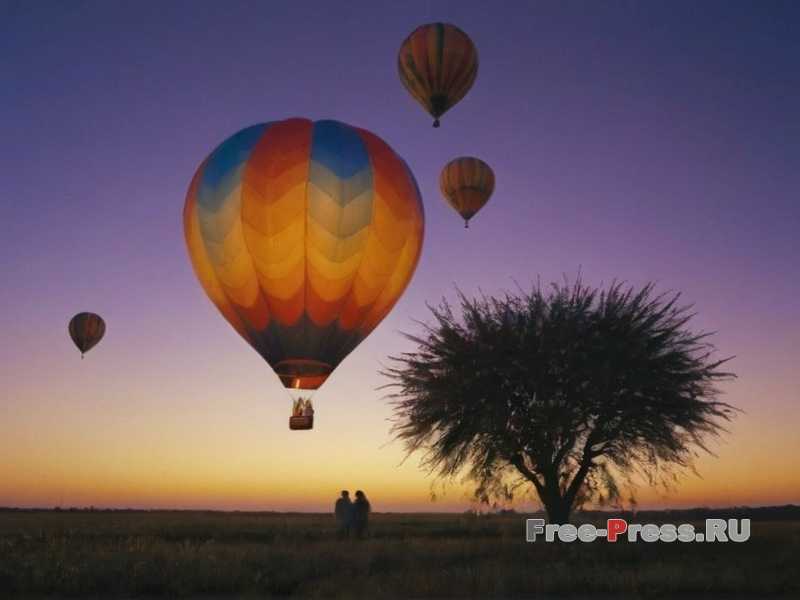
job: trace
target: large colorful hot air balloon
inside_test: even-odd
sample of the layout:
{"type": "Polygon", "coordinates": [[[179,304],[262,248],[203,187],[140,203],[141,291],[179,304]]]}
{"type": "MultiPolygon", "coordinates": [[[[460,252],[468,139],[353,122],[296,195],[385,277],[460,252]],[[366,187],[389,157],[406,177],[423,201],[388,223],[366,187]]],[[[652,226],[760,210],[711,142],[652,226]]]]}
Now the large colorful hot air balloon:
{"type": "Polygon", "coordinates": [[[386,316],[408,285],[419,259],[424,233],[424,212],[417,184],[407,164],[382,140],[371,132],[331,120],[316,121],[296,118],[251,126],[233,135],[216,148],[199,167],[188,190],[184,211],[185,237],[194,271],[209,297],[229,323],[266,360],[295,398],[295,416],[309,416],[307,397],[326,381],[331,372],[386,316]]]}
{"type": "Polygon", "coordinates": [[[89,312],[82,312],[74,316],[70,321],[68,327],[69,334],[73,342],[81,353],[81,357],[98,343],[104,335],[106,328],[105,322],[99,315],[89,312]]]}
{"type": "Polygon", "coordinates": [[[491,168],[480,159],[472,157],[459,157],[449,162],[442,170],[440,176],[440,189],[447,202],[464,218],[466,229],[470,219],[484,206],[493,193],[495,182],[494,174],[491,168]]]}
{"type": "Polygon", "coordinates": [[[408,91],[434,119],[433,127],[439,127],[439,118],[466,95],[474,83],[478,69],[478,56],[476,48],[468,35],[454,25],[443,23],[433,23],[420,26],[407,37],[401,46],[398,56],[398,68],[401,81],[408,91]]]}

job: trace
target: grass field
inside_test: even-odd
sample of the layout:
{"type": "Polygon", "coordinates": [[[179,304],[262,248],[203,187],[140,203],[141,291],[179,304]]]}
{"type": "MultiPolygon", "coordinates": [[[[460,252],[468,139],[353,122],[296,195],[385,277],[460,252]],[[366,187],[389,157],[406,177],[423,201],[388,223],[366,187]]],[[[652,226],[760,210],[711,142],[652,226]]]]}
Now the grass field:
{"type": "Polygon", "coordinates": [[[373,514],[369,539],[337,541],[331,515],[257,513],[0,511],[0,597],[37,595],[46,597],[221,596],[246,597],[283,596],[312,597],[545,597],[561,595],[619,597],[665,597],[679,594],[697,597],[799,596],[800,521],[754,522],[749,542],[720,544],[678,543],[525,543],[523,515],[472,516],[467,515],[373,514]]]}

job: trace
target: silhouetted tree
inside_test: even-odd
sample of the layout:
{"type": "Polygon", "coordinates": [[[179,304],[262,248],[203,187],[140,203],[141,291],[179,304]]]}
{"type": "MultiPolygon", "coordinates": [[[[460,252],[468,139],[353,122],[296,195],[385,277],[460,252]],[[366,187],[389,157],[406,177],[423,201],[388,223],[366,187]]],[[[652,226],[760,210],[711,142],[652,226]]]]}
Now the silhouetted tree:
{"type": "Polygon", "coordinates": [[[459,292],[460,317],[446,301],[431,309],[435,321],[420,335],[405,335],[418,346],[415,351],[391,358],[393,365],[386,369],[394,410],[394,432],[409,453],[424,451],[423,463],[443,479],[464,472],[476,485],[476,496],[487,503],[492,498],[512,498],[516,489],[533,484],[551,522],[568,522],[573,508],[589,500],[618,501],[623,480],[630,483],[638,473],[653,483],[674,475],[682,467],[690,467],[698,449],[706,450],[705,438],[720,434],[736,409],[719,400],[715,383],[735,376],[719,369],[729,359],[715,360],[706,333],[693,334],[686,327],[693,314],[675,296],[654,295],[652,283],[637,292],[616,283],[605,290],[592,289],[578,281],[511,295],[469,299],[459,292]]]}

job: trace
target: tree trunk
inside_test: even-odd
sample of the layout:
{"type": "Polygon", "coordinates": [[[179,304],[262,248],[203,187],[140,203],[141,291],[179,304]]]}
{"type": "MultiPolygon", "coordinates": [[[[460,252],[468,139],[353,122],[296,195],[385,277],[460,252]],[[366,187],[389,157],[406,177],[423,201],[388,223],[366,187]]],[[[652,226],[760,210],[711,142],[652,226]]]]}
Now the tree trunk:
{"type": "MultiPolygon", "coordinates": [[[[546,510],[549,523],[558,524],[568,524],[572,510],[575,494],[566,493],[563,498],[558,483],[557,471],[553,468],[544,471],[542,475],[543,482],[539,476],[527,467],[520,454],[511,459],[511,464],[517,468],[520,473],[533,483],[540,499],[546,510]]],[[[577,475],[581,477],[578,486],[582,483],[587,469],[581,469],[577,475]]]]}
{"type": "Polygon", "coordinates": [[[559,484],[559,480],[556,468],[552,467],[544,472],[545,485],[540,496],[548,515],[548,522],[555,524],[564,524],[568,523],[572,507],[568,495],[562,496],[559,484]]]}
{"type": "MultiPolygon", "coordinates": [[[[545,478],[546,484],[539,494],[548,515],[548,522],[555,524],[565,524],[569,523],[574,504],[579,492],[585,481],[586,477],[593,465],[591,457],[585,448],[584,457],[580,466],[566,490],[562,493],[558,483],[557,470],[555,469],[546,473],[545,478]]],[[[590,442],[587,440],[587,447],[590,442]]]]}
{"type": "Polygon", "coordinates": [[[570,522],[570,519],[572,508],[569,503],[562,498],[552,499],[547,502],[543,501],[547,514],[547,521],[551,524],[566,524],[570,522]]]}

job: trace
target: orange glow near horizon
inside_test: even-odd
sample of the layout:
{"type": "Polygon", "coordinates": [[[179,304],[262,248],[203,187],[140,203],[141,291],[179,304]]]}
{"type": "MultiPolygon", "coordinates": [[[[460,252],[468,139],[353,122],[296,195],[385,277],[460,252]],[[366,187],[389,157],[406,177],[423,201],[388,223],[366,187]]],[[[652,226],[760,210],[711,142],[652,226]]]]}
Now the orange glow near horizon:
{"type": "MultiPolygon", "coordinates": [[[[127,362],[122,340],[109,339],[104,351],[91,353],[84,361],[57,358],[68,350],[59,343],[31,364],[18,359],[12,384],[16,390],[15,402],[0,423],[0,506],[74,506],[301,511],[328,511],[340,489],[364,489],[378,511],[461,511],[471,506],[468,489],[456,483],[434,502],[430,501],[433,479],[420,470],[417,455],[405,461],[401,445],[390,441],[390,406],[375,389],[382,383],[374,357],[390,332],[365,342],[366,350],[347,360],[316,395],[316,428],[310,432],[289,432],[284,418],[290,399],[280,383],[248,348],[237,349],[233,334],[223,338],[225,349],[236,359],[221,365],[210,362],[197,369],[198,380],[170,378],[168,366],[148,358],[127,362]],[[113,373],[125,364],[134,372],[127,381],[118,380],[113,373]],[[39,370],[52,372],[47,380],[34,377],[39,370]],[[94,389],[88,393],[86,381],[90,380],[94,389]]],[[[700,456],[696,464],[700,476],[688,472],[669,490],[640,486],[635,493],[640,508],[785,504],[800,499],[800,479],[788,463],[800,450],[794,431],[797,413],[782,415],[768,412],[743,414],[730,426],[731,434],[710,446],[716,456],[700,456]]],[[[750,379],[731,382],[728,400],[734,404],[755,390],[780,392],[778,383],[750,379]]],[[[180,356],[175,347],[160,350],[180,356]]],[[[519,506],[534,508],[530,500],[519,506]]]]}

